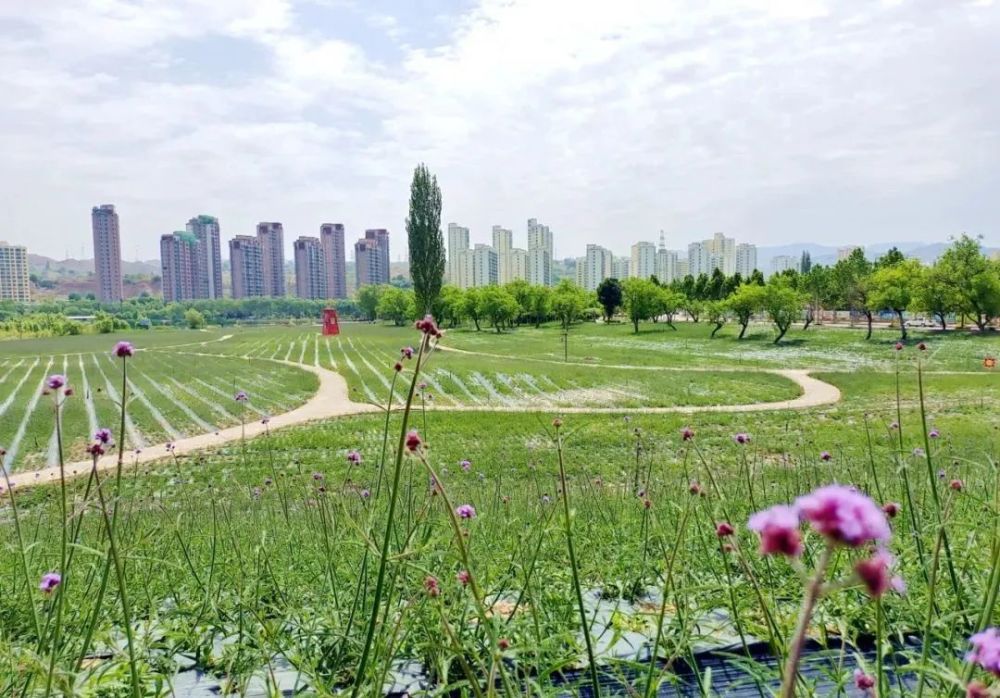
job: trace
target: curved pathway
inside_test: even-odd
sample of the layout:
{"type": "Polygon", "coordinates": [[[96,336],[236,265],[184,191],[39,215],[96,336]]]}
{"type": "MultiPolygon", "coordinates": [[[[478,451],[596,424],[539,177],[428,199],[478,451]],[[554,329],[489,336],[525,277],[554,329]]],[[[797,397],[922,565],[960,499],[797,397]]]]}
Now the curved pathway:
{"type": "MultiPolygon", "coordinates": [[[[341,375],[323,367],[273,359],[277,363],[294,366],[314,374],[320,379],[317,391],[306,403],[288,412],[270,417],[267,426],[259,420],[213,432],[180,439],[172,443],[176,452],[186,454],[262,435],[267,431],[326,419],[379,411],[380,407],[352,401],[346,381],[341,375]]],[[[436,411],[471,412],[539,412],[592,414],[661,414],[674,413],[689,414],[701,412],[738,413],[810,408],[839,402],[841,396],[839,388],[811,376],[808,369],[752,369],[757,372],[767,372],[782,376],[796,383],[803,393],[795,399],[761,403],[722,405],[693,405],[661,407],[559,407],[532,405],[478,406],[435,406],[427,408],[436,411]]],[[[10,475],[11,484],[19,487],[58,481],[59,469],[50,467],[42,470],[19,472],[10,475]]],[[[126,456],[126,466],[157,461],[168,456],[167,444],[158,444],[126,456]]],[[[78,477],[89,473],[92,463],[88,460],[69,463],[63,467],[67,478],[78,477]]],[[[98,470],[115,469],[118,454],[109,454],[98,460],[98,470]]],[[[673,370],[666,367],[623,366],[619,368],[642,370],[673,370]]]]}

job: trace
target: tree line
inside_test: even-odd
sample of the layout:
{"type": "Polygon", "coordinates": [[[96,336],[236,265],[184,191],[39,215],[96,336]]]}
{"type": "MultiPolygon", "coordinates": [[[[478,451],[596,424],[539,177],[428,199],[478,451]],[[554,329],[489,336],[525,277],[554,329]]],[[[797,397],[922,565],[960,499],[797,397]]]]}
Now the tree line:
{"type": "Polygon", "coordinates": [[[665,285],[656,278],[605,279],[593,294],[564,279],[556,288],[533,286],[524,281],[462,290],[446,285],[423,305],[412,291],[389,286],[369,286],[360,290],[356,300],[360,315],[370,320],[382,319],[402,326],[424,311],[417,306],[428,308],[443,322],[452,327],[468,321],[478,330],[486,326],[499,332],[508,327],[557,320],[565,327],[579,320],[600,317],[609,322],[621,313],[639,333],[640,322],[664,322],[672,328],[675,317],[682,315],[694,322],[708,321],[712,338],[730,320],[740,325],[739,338],[744,338],[751,320],[764,316],[777,328],[776,344],[797,321],[807,330],[822,310],[846,310],[867,321],[866,339],[871,337],[874,319],[886,313],[894,317],[903,339],[907,337],[906,312],[924,313],[945,330],[951,318],[968,320],[984,331],[1000,314],[1000,261],[987,259],[978,241],[963,234],[933,265],[924,265],[893,248],[876,260],[870,262],[859,248],[832,266],[813,264],[806,254],[799,270],[788,270],[765,279],[758,270],[745,279],[739,274],[727,276],[717,269],[712,275],[688,276],[665,285]]]}

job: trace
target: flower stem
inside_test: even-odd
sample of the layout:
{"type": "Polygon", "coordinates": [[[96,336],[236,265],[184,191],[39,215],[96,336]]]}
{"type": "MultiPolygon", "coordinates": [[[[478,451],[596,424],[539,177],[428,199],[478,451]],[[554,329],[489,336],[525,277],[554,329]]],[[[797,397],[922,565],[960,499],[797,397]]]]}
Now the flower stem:
{"type": "Polygon", "coordinates": [[[833,552],[833,545],[827,545],[820,557],[814,575],[807,584],[805,591],[796,629],[789,645],[789,652],[783,674],[780,698],[794,698],[798,672],[798,667],[804,647],[811,618],[817,602],[821,594],[822,582],[833,552]]]}

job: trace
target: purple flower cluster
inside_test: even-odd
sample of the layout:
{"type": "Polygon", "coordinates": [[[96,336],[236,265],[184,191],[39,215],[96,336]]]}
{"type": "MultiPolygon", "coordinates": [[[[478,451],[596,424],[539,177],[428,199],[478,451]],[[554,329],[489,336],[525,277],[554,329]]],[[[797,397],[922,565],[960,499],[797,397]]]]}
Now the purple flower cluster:
{"type": "Polygon", "coordinates": [[[798,499],[795,506],[801,517],[809,522],[815,530],[833,542],[853,547],[857,547],[869,541],[883,542],[889,539],[891,533],[885,514],[880,507],[867,496],[854,489],[840,485],[828,485],[798,499]]]}
{"type": "Polygon", "coordinates": [[[362,461],[362,457],[360,453],[356,450],[350,450],[347,455],[347,461],[354,465],[359,465],[362,461]]]}
{"type": "Polygon", "coordinates": [[[1000,630],[996,627],[991,627],[970,637],[970,644],[974,647],[967,657],[967,661],[977,664],[985,670],[1000,678],[1000,630]]]}
{"type": "Polygon", "coordinates": [[[758,533],[761,540],[760,553],[767,555],[781,554],[791,557],[797,557],[802,553],[803,549],[800,530],[799,512],[793,507],[785,505],[778,505],[756,513],[750,517],[748,524],[749,529],[758,533]]]}
{"type": "Polygon", "coordinates": [[[39,584],[39,589],[44,593],[49,594],[55,590],[60,585],[62,580],[61,575],[57,572],[50,572],[43,575],[39,584]]]}
{"type": "Polygon", "coordinates": [[[235,401],[240,402],[248,402],[248,396],[246,392],[242,390],[236,392],[234,397],[235,401]]]}
{"type": "Polygon", "coordinates": [[[114,356],[121,358],[132,357],[134,353],[134,347],[129,341],[120,341],[116,343],[113,352],[114,356]]]}
{"type": "Polygon", "coordinates": [[[473,506],[469,504],[462,504],[455,508],[455,514],[462,519],[470,519],[475,518],[476,512],[473,506]]]}

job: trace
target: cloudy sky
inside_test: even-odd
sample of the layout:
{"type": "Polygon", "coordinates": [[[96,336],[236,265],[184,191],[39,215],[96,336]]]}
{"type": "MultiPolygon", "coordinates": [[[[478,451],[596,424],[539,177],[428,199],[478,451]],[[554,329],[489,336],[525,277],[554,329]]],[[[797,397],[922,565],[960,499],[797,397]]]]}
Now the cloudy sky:
{"type": "Polygon", "coordinates": [[[1000,244],[1000,2],[945,0],[613,0],[0,0],[0,187],[7,206],[3,237],[50,256],[90,254],[89,206],[110,201],[120,208],[125,258],[156,258],[159,238],[200,212],[219,216],[225,238],[251,232],[259,219],[284,222],[287,246],[299,234],[315,235],[321,222],[344,222],[352,236],[367,227],[388,227],[402,243],[409,176],[415,163],[426,161],[444,190],[444,219],[470,226],[474,240],[486,240],[494,223],[510,227],[523,245],[527,218],[536,217],[554,230],[557,256],[580,255],[587,241],[605,244],[621,254],[637,239],[655,240],[662,228],[673,248],[719,231],[759,244],[940,240],[964,230],[1000,244]]]}

